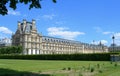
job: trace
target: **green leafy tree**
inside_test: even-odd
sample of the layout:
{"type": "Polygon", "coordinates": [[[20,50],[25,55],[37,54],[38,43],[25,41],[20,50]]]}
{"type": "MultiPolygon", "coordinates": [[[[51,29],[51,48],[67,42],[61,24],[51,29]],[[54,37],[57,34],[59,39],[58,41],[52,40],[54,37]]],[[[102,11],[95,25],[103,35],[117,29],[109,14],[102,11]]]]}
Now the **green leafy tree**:
{"type": "Polygon", "coordinates": [[[18,54],[22,53],[22,49],[23,51],[22,46],[7,46],[9,47],[4,47],[0,48],[0,54],[18,54]]]}
{"type": "Polygon", "coordinates": [[[0,48],[0,54],[2,54],[2,48],[0,48]]]}
{"type": "MultiPolygon", "coordinates": [[[[0,14],[3,15],[7,15],[8,11],[7,7],[6,6],[7,3],[9,3],[9,7],[13,9],[14,11],[17,7],[18,2],[19,3],[23,3],[26,4],[30,3],[29,8],[30,9],[34,7],[37,8],[41,8],[41,4],[39,3],[43,0],[0,0],[0,14]]],[[[56,0],[51,0],[55,3],[56,3],[56,0]]]]}
{"type": "Polygon", "coordinates": [[[11,47],[6,47],[6,54],[10,54],[11,52],[11,47]]]}
{"type": "Polygon", "coordinates": [[[17,50],[16,53],[18,53],[18,54],[23,52],[23,50],[22,46],[17,46],[17,50]]]}
{"type": "Polygon", "coordinates": [[[11,49],[11,53],[16,53],[17,47],[16,46],[12,46],[11,49]]]}
{"type": "Polygon", "coordinates": [[[2,48],[1,49],[1,53],[0,51],[1,54],[5,54],[6,53],[6,49],[4,47],[2,48]]]}

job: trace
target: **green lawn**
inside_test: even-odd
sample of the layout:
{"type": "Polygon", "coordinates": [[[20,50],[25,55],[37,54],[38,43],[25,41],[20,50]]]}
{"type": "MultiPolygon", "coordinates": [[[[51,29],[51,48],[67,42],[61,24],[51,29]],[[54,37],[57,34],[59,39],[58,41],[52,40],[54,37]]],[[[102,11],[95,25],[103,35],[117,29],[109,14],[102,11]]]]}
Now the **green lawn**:
{"type": "MultiPolygon", "coordinates": [[[[71,75],[76,76],[80,76],[80,74],[82,74],[81,76],[83,75],[84,76],[92,76],[90,75],[95,76],[95,75],[98,76],[120,76],[120,63],[119,61],[115,67],[115,63],[110,64],[112,63],[105,61],[56,61],[40,60],[14,60],[4,59],[0,59],[0,67],[1,69],[5,69],[17,71],[22,72],[20,71],[25,72],[40,73],[53,74],[59,76],[65,76],[71,73],[71,75]],[[93,72],[91,72],[91,68],[93,68],[93,72]]],[[[10,71],[4,71],[0,70],[2,73],[6,73],[10,71]]]]}

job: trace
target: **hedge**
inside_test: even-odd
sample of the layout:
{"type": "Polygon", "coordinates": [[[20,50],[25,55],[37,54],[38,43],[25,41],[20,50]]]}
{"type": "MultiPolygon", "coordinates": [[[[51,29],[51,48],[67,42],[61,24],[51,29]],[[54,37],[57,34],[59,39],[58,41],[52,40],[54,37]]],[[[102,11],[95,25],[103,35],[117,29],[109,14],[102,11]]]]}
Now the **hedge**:
{"type": "Polygon", "coordinates": [[[34,60],[74,60],[89,61],[110,61],[110,53],[96,53],[98,54],[94,53],[96,54],[47,54],[33,55],[0,55],[0,59],[19,59],[34,60]]]}

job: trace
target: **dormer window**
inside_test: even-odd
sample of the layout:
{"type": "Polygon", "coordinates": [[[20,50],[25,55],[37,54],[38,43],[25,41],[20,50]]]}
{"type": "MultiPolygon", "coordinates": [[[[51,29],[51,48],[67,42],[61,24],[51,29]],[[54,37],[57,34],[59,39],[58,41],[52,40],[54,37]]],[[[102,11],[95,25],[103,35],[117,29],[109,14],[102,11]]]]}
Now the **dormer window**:
{"type": "Polygon", "coordinates": [[[32,26],[30,26],[30,30],[32,30],[32,26]]]}

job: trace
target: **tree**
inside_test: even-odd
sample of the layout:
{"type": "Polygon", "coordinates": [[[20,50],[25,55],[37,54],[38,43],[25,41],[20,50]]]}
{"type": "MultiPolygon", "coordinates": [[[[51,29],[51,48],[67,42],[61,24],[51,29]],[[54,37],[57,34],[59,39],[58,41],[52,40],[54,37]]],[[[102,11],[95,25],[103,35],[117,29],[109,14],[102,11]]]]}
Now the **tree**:
{"type": "MultiPolygon", "coordinates": [[[[7,15],[8,11],[7,7],[6,9],[6,4],[9,3],[9,7],[13,9],[14,11],[17,7],[18,2],[19,3],[23,3],[26,4],[30,3],[29,8],[30,9],[34,7],[37,8],[41,8],[41,6],[40,1],[43,1],[41,0],[0,0],[0,14],[3,15],[7,15]]],[[[56,0],[51,0],[55,3],[56,3],[56,0]]]]}
{"type": "Polygon", "coordinates": [[[20,46],[17,46],[17,50],[16,53],[20,54],[21,52],[22,54],[23,50],[22,46],[18,45],[20,46]]]}
{"type": "Polygon", "coordinates": [[[0,54],[20,54],[24,51],[23,50],[22,46],[9,46],[5,47],[1,47],[0,50],[0,54]]]}

